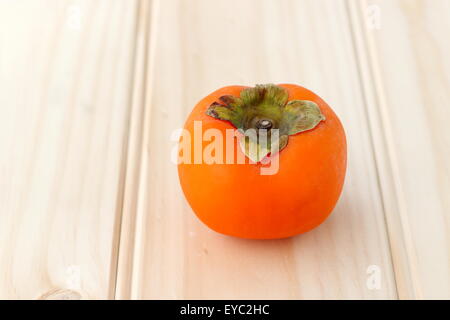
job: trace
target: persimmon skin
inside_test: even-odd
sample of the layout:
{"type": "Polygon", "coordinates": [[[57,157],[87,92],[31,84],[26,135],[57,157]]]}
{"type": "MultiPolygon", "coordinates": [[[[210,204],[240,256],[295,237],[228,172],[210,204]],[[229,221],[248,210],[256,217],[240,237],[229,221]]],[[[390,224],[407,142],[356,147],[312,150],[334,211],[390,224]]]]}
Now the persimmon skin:
{"type": "MultiPolygon", "coordinates": [[[[192,145],[190,164],[181,163],[177,166],[181,187],[188,202],[198,218],[210,228],[220,233],[241,238],[256,239],[274,239],[291,237],[308,231],[318,226],[329,216],[336,204],[341,193],[346,172],[347,150],[345,133],[342,124],[334,112],[321,98],[311,91],[300,86],[289,84],[278,84],[289,92],[289,100],[309,100],[315,102],[327,120],[322,121],[313,129],[290,136],[288,144],[279,154],[279,171],[273,175],[261,175],[261,163],[231,164],[194,164],[194,150],[192,145]]],[[[238,96],[245,86],[230,86],[219,89],[207,96],[196,105],[186,121],[184,128],[194,137],[194,121],[202,121],[203,132],[210,128],[219,129],[225,138],[225,129],[235,129],[231,122],[219,120],[205,114],[208,107],[220,97],[224,95],[238,96]]],[[[234,149],[237,154],[241,152],[236,138],[234,149]]],[[[203,149],[212,142],[203,141],[203,149]]]]}

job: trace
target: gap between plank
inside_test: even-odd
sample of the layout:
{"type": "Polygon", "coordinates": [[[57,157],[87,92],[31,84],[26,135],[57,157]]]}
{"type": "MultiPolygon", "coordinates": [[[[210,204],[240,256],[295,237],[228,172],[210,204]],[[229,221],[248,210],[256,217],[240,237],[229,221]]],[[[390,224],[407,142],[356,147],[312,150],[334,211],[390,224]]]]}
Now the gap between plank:
{"type": "Polygon", "coordinates": [[[118,195],[116,208],[117,208],[114,231],[113,245],[111,258],[110,299],[124,299],[128,297],[127,293],[130,289],[130,280],[131,276],[130,267],[132,262],[134,242],[133,236],[135,225],[134,213],[136,204],[136,191],[139,179],[140,159],[142,148],[142,125],[145,113],[145,92],[147,57],[148,27],[148,0],[140,0],[136,6],[135,36],[132,62],[133,70],[130,76],[131,87],[129,101],[129,109],[126,131],[126,137],[123,145],[122,162],[118,195]]]}
{"type": "Polygon", "coordinates": [[[392,131],[388,117],[388,106],[385,94],[384,84],[380,72],[380,66],[376,48],[375,40],[365,24],[365,14],[369,5],[366,0],[350,0],[346,2],[357,64],[361,87],[365,104],[367,120],[369,124],[370,134],[375,157],[375,162],[378,175],[378,183],[382,199],[384,215],[390,244],[391,259],[393,266],[397,290],[397,294],[400,299],[421,299],[423,296],[418,275],[417,260],[408,219],[407,208],[402,187],[392,131]]]}
{"type": "Polygon", "coordinates": [[[130,113],[127,142],[124,146],[122,181],[122,189],[119,195],[118,212],[116,231],[115,252],[113,256],[115,260],[113,264],[115,269],[111,271],[114,276],[112,298],[117,299],[130,299],[134,297],[133,292],[139,287],[135,283],[135,268],[140,255],[135,253],[140,251],[139,244],[136,240],[140,229],[135,227],[142,222],[138,209],[140,196],[141,170],[142,158],[144,154],[145,136],[149,134],[146,129],[150,120],[151,112],[150,101],[152,85],[152,70],[154,63],[154,49],[156,45],[156,29],[159,0],[140,0],[137,8],[136,41],[134,59],[133,83],[131,92],[130,103],[131,109],[130,113]]]}

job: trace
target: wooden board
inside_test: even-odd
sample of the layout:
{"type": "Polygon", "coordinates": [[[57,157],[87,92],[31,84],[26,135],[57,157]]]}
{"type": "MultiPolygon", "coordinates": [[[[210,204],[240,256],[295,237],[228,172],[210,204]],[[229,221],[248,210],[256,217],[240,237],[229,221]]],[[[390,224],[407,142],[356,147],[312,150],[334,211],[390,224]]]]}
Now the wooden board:
{"type": "Polygon", "coordinates": [[[85,0],[0,0],[0,186],[0,299],[103,299],[107,298],[128,299],[244,299],[361,299],[450,298],[450,130],[448,126],[450,95],[450,46],[448,39],[450,3],[445,0],[85,0]],[[259,83],[298,83],[320,94],[338,114],[346,128],[349,150],[348,172],[342,197],[331,217],[320,227],[296,238],[273,241],[239,240],[214,233],[198,221],[182,195],[171,154],[176,145],[174,135],[198,100],[217,88],[232,84],[253,85],[259,83]]]}
{"type": "Polygon", "coordinates": [[[381,181],[394,262],[396,269],[399,296],[405,298],[450,299],[450,151],[450,128],[448,124],[450,97],[450,45],[448,40],[450,3],[446,1],[412,1],[402,0],[396,1],[378,0],[374,1],[352,1],[353,13],[359,15],[360,19],[354,19],[353,29],[360,32],[363,38],[358,45],[361,62],[362,79],[367,85],[366,90],[373,128],[380,129],[374,131],[375,150],[378,157],[379,175],[381,181]]]}
{"type": "Polygon", "coordinates": [[[0,109],[2,113],[0,121],[0,241],[0,298],[20,298],[24,299],[45,298],[110,298],[114,296],[118,218],[120,214],[124,159],[124,148],[127,138],[132,69],[134,56],[136,2],[130,1],[0,1],[0,109]]]}
{"type": "Polygon", "coordinates": [[[276,299],[313,298],[396,298],[396,292],[381,198],[364,101],[361,91],[345,3],[340,1],[174,1],[153,1],[150,28],[152,42],[145,116],[140,188],[135,211],[123,213],[137,216],[134,233],[122,233],[121,238],[133,237],[133,256],[126,268],[131,276],[131,286],[117,293],[119,298],[272,298],[276,299]],[[175,144],[171,139],[173,131],[181,127],[187,114],[200,98],[219,87],[232,84],[250,85],[269,82],[283,82],[300,83],[322,94],[343,120],[349,140],[349,169],[343,196],[331,218],[318,229],[293,239],[274,241],[248,241],[229,238],[210,231],[197,220],[181,194],[175,165],[170,161],[171,151],[175,144]],[[380,268],[381,289],[375,290],[366,284],[372,268],[380,268]]]}

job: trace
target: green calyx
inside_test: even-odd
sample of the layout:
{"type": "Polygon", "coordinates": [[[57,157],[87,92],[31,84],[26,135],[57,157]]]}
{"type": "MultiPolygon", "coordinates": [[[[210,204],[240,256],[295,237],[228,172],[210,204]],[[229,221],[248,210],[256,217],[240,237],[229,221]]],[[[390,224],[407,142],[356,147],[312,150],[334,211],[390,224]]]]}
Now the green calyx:
{"type": "Polygon", "coordinates": [[[287,145],[289,136],[315,128],[325,118],[315,102],[304,100],[293,100],[288,102],[288,92],[284,88],[271,84],[260,85],[242,90],[239,97],[228,95],[222,96],[207,109],[206,114],[217,119],[229,121],[244,135],[240,142],[241,149],[252,161],[257,162],[261,161],[268,155],[282,150],[287,145]]]}

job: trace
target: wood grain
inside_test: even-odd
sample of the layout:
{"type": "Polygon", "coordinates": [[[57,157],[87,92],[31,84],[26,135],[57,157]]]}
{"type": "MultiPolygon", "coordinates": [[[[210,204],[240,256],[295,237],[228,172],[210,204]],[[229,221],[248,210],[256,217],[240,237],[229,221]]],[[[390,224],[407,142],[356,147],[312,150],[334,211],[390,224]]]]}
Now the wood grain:
{"type": "Polygon", "coordinates": [[[364,30],[365,48],[361,48],[360,57],[366,57],[366,64],[361,66],[367,73],[366,77],[369,105],[372,109],[372,124],[381,128],[381,135],[374,131],[376,151],[378,158],[380,179],[383,186],[383,196],[387,213],[387,219],[396,274],[399,296],[403,298],[450,299],[450,151],[450,129],[447,123],[450,112],[448,106],[450,102],[450,45],[448,41],[450,2],[445,1],[385,1],[372,1],[354,1],[354,6],[360,17],[365,17],[366,21],[361,19],[353,26],[355,30],[364,30]],[[367,19],[371,20],[369,6],[379,11],[379,28],[367,28],[367,19]]]}
{"type": "Polygon", "coordinates": [[[127,268],[131,275],[131,289],[116,293],[122,298],[286,298],[396,298],[396,291],[380,192],[365,107],[355,63],[355,54],[349,28],[348,15],[344,1],[187,1],[152,1],[151,33],[157,38],[152,40],[153,62],[147,67],[151,76],[146,99],[140,187],[135,213],[129,210],[123,214],[136,215],[136,227],[134,236],[133,259],[127,268]],[[252,85],[269,82],[285,82],[298,83],[317,91],[334,108],[345,124],[349,142],[349,169],[344,193],[334,213],[326,223],[316,230],[292,239],[276,241],[245,241],[222,236],[209,230],[197,220],[185,201],[179,187],[176,167],[169,159],[175,144],[171,139],[173,131],[181,127],[187,114],[200,98],[219,87],[232,84],[252,85]],[[380,290],[372,290],[365,284],[368,278],[367,269],[373,264],[381,270],[382,284],[380,290]]]}
{"type": "Polygon", "coordinates": [[[450,299],[450,129],[446,122],[450,115],[450,45],[448,41],[450,2],[446,0],[47,0],[0,1],[0,269],[0,299],[101,299],[105,298],[198,299],[397,299],[450,299]],[[259,83],[296,83],[313,90],[325,99],[341,118],[347,133],[349,152],[348,172],[343,194],[331,217],[319,228],[294,238],[274,241],[239,240],[214,233],[198,221],[182,195],[171,154],[176,145],[174,131],[180,127],[197,101],[217,88],[232,84],[253,85],[259,83]],[[380,289],[369,286],[374,272],[380,276],[380,289]]]}
{"type": "Polygon", "coordinates": [[[0,109],[2,113],[0,121],[0,241],[0,298],[58,298],[67,299],[112,297],[114,288],[117,238],[117,218],[121,208],[120,200],[124,147],[127,134],[132,64],[134,54],[136,2],[132,1],[0,1],[0,109]]]}

